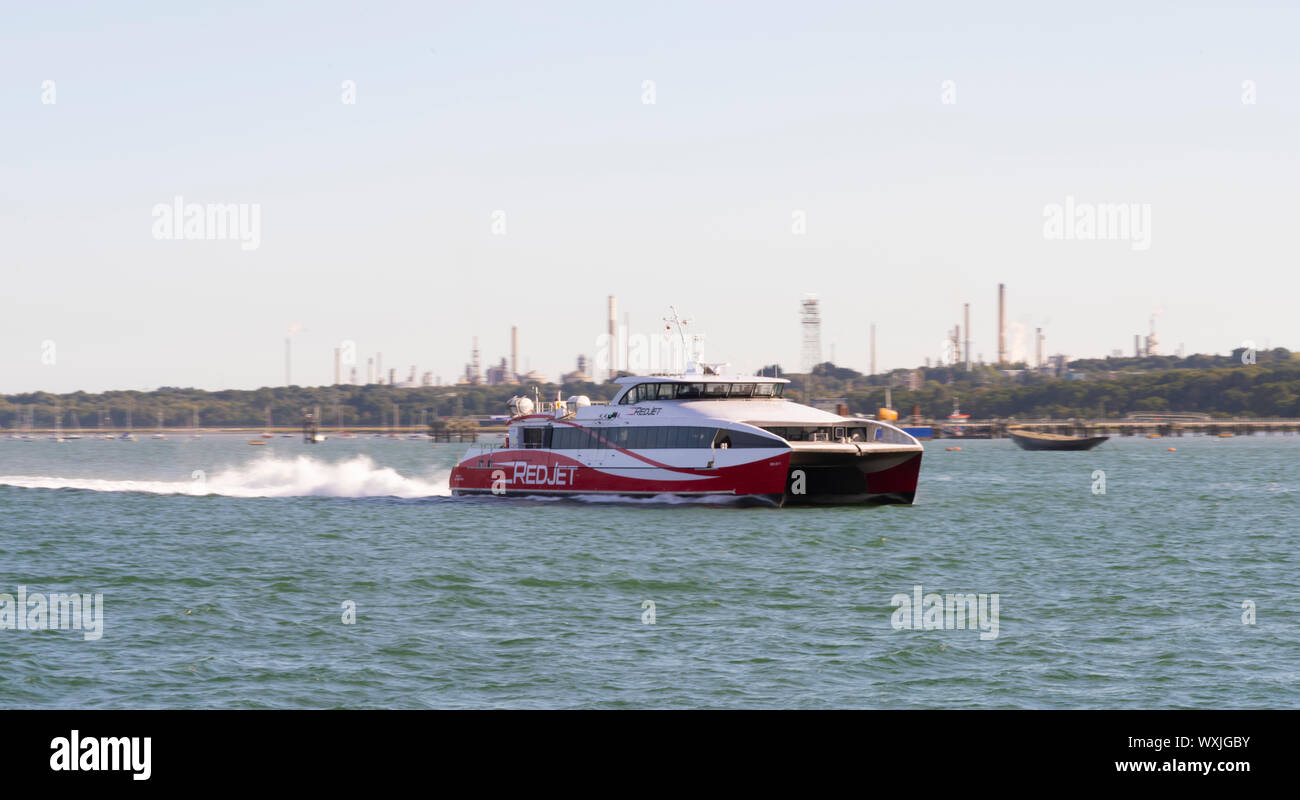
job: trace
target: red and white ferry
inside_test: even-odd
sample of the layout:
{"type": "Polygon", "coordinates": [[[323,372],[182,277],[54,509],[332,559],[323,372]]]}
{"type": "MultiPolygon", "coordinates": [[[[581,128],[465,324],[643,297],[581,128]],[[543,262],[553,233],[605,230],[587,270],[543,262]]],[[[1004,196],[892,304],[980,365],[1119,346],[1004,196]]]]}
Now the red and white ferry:
{"type": "Polygon", "coordinates": [[[785,378],[725,375],[697,363],[680,374],[617,378],[620,388],[609,403],[591,403],[585,395],[545,403],[514,397],[505,444],[475,444],[454,468],[449,482],[453,495],[549,496],[605,495],[647,497],[663,495],[734,497],[767,505],[888,503],[913,503],[924,446],[906,432],[882,421],[841,416],[783,399],[785,378]]]}

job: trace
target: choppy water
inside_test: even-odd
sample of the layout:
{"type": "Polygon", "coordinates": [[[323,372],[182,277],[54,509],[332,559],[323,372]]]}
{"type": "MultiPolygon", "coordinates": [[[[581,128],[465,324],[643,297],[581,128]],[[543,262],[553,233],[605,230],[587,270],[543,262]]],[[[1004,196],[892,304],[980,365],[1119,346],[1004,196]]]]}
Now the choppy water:
{"type": "Polygon", "coordinates": [[[314,448],[292,438],[249,448],[246,436],[208,436],[199,441],[0,441],[0,592],[103,592],[103,638],[90,642],[78,631],[0,630],[0,706],[11,707],[1241,707],[1300,707],[1300,523],[1300,437],[1114,439],[1089,453],[1028,453],[1003,440],[928,444],[917,505],[908,508],[746,509],[703,503],[454,499],[446,496],[446,473],[463,446],[406,440],[334,439],[314,448]],[[892,598],[919,585],[927,592],[998,594],[998,637],[982,641],[977,630],[894,630],[892,598]],[[344,600],[356,602],[356,624],[342,624],[344,600]],[[1243,624],[1243,601],[1255,603],[1256,625],[1243,624]],[[1105,471],[1105,494],[1094,494],[1094,470],[1105,471]],[[654,625],[643,620],[645,600],[655,601],[654,625]]]}

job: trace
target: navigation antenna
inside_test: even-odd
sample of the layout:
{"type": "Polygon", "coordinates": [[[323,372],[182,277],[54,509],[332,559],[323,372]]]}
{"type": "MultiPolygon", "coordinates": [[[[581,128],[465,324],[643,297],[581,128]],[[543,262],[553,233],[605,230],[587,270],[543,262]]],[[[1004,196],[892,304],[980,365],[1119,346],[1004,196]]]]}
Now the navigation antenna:
{"type": "MultiPolygon", "coordinates": [[[[670,306],[671,316],[662,318],[667,324],[666,329],[670,331],[676,326],[682,348],[683,360],[683,372],[686,372],[695,356],[694,349],[687,341],[685,326],[693,323],[693,319],[682,319],[679,315],[674,306],[670,306]]],[[[692,334],[691,339],[692,344],[698,342],[701,337],[692,334]]]]}
{"type": "Polygon", "coordinates": [[[665,322],[669,323],[668,330],[671,330],[673,325],[676,325],[678,332],[680,338],[684,349],[686,344],[684,330],[684,326],[694,322],[690,319],[681,319],[674,306],[670,306],[671,317],[663,317],[665,322]]]}

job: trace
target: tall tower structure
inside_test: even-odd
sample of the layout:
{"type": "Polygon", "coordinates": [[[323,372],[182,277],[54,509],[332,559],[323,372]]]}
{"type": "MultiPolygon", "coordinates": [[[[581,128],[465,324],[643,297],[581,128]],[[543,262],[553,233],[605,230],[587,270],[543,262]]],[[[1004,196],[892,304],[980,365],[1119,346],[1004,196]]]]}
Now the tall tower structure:
{"type": "Polygon", "coordinates": [[[608,298],[608,331],[609,341],[608,345],[609,359],[609,371],[608,378],[611,382],[617,375],[618,370],[617,321],[616,298],[612,294],[608,298]]]}
{"type": "Polygon", "coordinates": [[[876,326],[874,322],[870,324],[870,375],[876,374],[876,326]]]}
{"type": "Polygon", "coordinates": [[[512,326],[511,333],[511,356],[510,367],[511,375],[509,376],[512,381],[516,381],[519,374],[518,367],[518,330],[517,326],[512,326]]]}
{"type": "Polygon", "coordinates": [[[815,366],[822,363],[822,352],[820,330],[821,321],[820,317],[819,302],[815,294],[808,294],[803,298],[801,319],[802,339],[801,368],[805,374],[810,374],[815,366]]]}
{"type": "Polygon", "coordinates": [[[472,349],[471,374],[470,381],[473,385],[477,385],[481,383],[481,372],[480,353],[477,335],[472,340],[473,344],[472,349]]]}
{"type": "Polygon", "coordinates": [[[999,283],[998,286],[998,364],[1005,364],[1007,359],[1006,336],[1005,295],[1005,284],[999,283]]]}
{"type": "Polygon", "coordinates": [[[965,370],[970,372],[971,366],[971,351],[970,328],[970,303],[964,303],[964,327],[965,335],[963,351],[964,357],[965,370]]]}
{"type": "Polygon", "coordinates": [[[337,347],[334,350],[334,385],[340,385],[342,381],[341,378],[341,348],[337,347]]]}
{"type": "Polygon", "coordinates": [[[1043,341],[1044,341],[1041,327],[1036,328],[1036,367],[1041,369],[1043,365],[1043,341]]]}

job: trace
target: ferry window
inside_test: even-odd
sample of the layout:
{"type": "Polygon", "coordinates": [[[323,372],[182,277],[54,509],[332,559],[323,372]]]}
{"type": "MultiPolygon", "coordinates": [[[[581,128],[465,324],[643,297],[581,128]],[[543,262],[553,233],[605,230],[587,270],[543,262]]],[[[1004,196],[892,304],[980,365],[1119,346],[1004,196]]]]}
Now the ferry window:
{"type": "Polygon", "coordinates": [[[606,431],[606,437],[609,442],[609,447],[614,448],[623,448],[627,447],[629,428],[616,428],[606,431]]]}
{"type": "Polygon", "coordinates": [[[719,429],[716,433],[715,437],[713,441],[713,447],[721,449],[729,449],[732,445],[731,432],[725,429],[719,429]]]}
{"type": "Polygon", "coordinates": [[[774,384],[773,387],[773,395],[776,397],[781,397],[783,394],[785,384],[774,384]]]}
{"type": "Polygon", "coordinates": [[[781,443],[771,438],[745,431],[729,431],[731,441],[730,448],[738,448],[781,447],[781,443]]]}
{"type": "Polygon", "coordinates": [[[757,384],[754,389],[753,396],[758,397],[769,397],[773,395],[773,391],[774,385],[770,384],[757,384]]]}
{"type": "Polygon", "coordinates": [[[662,400],[670,400],[675,398],[676,392],[676,384],[667,383],[663,383],[657,385],[658,391],[657,399],[662,400]]]}
{"type": "Polygon", "coordinates": [[[696,383],[690,384],[681,384],[677,386],[676,398],[680,399],[694,399],[703,396],[703,384],[696,383]]]}
{"type": "Polygon", "coordinates": [[[574,428],[566,426],[555,429],[553,436],[553,449],[581,449],[589,446],[589,436],[587,430],[583,428],[574,428]]]}
{"type": "Polygon", "coordinates": [[[630,449],[643,449],[645,446],[645,440],[646,428],[635,427],[628,429],[627,447],[630,449]]]}
{"type": "Polygon", "coordinates": [[[753,393],[755,386],[754,384],[732,384],[731,396],[748,397],[753,393]]]}
{"type": "Polygon", "coordinates": [[[543,445],[544,429],[537,427],[525,427],[522,431],[523,435],[522,444],[523,448],[539,448],[543,445]]]}
{"type": "Polygon", "coordinates": [[[706,394],[711,397],[726,397],[730,385],[723,383],[711,383],[706,385],[706,394]]]}

